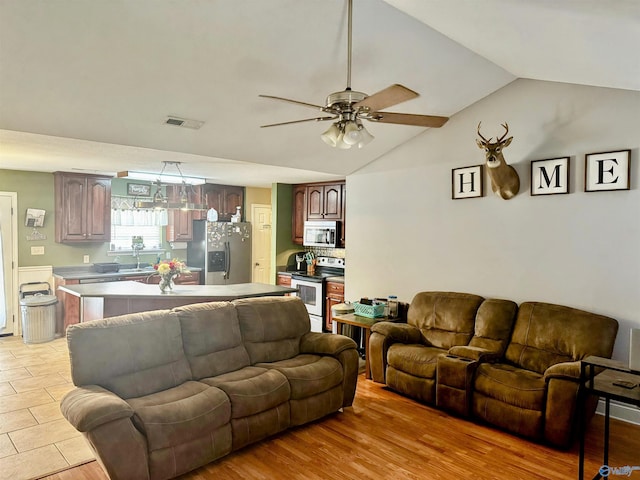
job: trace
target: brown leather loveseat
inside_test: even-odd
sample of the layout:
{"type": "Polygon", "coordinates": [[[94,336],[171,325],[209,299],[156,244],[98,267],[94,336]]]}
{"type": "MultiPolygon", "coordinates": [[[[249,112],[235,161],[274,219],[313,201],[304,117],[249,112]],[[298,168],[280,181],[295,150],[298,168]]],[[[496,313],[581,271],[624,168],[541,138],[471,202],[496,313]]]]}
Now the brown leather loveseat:
{"type": "MultiPolygon", "coordinates": [[[[477,295],[449,292],[421,292],[416,295],[410,304],[406,324],[379,322],[373,326],[369,350],[372,379],[406,395],[466,417],[480,420],[521,435],[559,447],[569,447],[573,438],[581,359],[589,355],[610,358],[618,328],[618,322],[611,318],[564,306],[538,302],[525,302],[519,306],[508,300],[485,299],[477,295]]],[[[596,406],[592,398],[587,412],[592,414],[596,406]]]]}
{"type": "Polygon", "coordinates": [[[61,410],[68,421],[85,436],[110,479],[144,480],[169,479],[208,463],[238,449],[291,427],[307,423],[351,405],[354,399],[358,370],[358,356],[355,341],[343,336],[310,332],[309,314],[298,297],[266,297],[191,305],[174,309],[125,315],[71,326],[67,331],[73,382],[77,387],[62,399],[61,410]]]}

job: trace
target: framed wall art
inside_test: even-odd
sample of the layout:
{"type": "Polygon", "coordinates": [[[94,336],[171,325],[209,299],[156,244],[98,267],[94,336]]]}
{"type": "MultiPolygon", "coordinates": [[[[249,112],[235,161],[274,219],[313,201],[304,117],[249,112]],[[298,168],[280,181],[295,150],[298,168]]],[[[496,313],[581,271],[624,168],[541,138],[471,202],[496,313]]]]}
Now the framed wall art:
{"type": "Polygon", "coordinates": [[[143,196],[147,197],[151,195],[151,185],[146,184],[127,183],[127,195],[132,196],[143,196]]]}
{"type": "Polygon", "coordinates": [[[585,192],[623,190],[630,190],[630,159],[631,149],[617,151],[585,154],[585,192]]]}
{"type": "Polygon", "coordinates": [[[455,169],[452,169],[452,199],[456,199],[475,198],[483,196],[483,165],[475,165],[477,166],[472,166],[455,169]]]}
{"type": "Polygon", "coordinates": [[[569,181],[570,157],[559,157],[561,158],[538,160],[531,161],[531,181],[530,196],[542,195],[565,194],[569,194],[569,181]]]}

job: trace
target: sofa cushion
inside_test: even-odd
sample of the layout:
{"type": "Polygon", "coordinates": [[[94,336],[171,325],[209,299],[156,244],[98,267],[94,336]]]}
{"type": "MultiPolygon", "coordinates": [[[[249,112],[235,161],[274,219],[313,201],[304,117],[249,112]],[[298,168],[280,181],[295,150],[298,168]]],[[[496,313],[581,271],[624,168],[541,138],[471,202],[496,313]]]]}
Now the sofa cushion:
{"type": "Polygon", "coordinates": [[[484,298],[471,294],[451,292],[420,292],[413,298],[408,311],[407,323],[415,326],[421,331],[423,342],[427,345],[445,349],[458,345],[467,345],[473,336],[476,313],[484,298]]]}
{"type": "Polygon", "coordinates": [[[543,375],[506,364],[493,364],[483,363],[478,366],[474,387],[476,392],[501,402],[521,408],[531,410],[544,411],[546,384],[543,375]]]}
{"type": "Polygon", "coordinates": [[[291,390],[287,378],[279,371],[255,367],[248,367],[240,370],[215,377],[202,379],[202,382],[220,389],[226,393],[231,402],[232,419],[236,419],[249,416],[266,411],[288,401],[290,397],[291,390]]]}
{"type": "Polygon", "coordinates": [[[414,345],[394,344],[389,347],[387,358],[387,364],[398,370],[422,378],[436,378],[437,357],[446,354],[446,350],[422,345],[414,345]]]}
{"type": "Polygon", "coordinates": [[[248,351],[252,366],[260,362],[274,362],[295,357],[300,351],[300,340],[303,335],[310,331],[310,322],[308,313],[304,304],[298,297],[260,297],[237,300],[233,302],[236,308],[245,347],[248,351]]]}
{"type": "Polygon", "coordinates": [[[339,361],[332,357],[322,356],[307,354],[302,354],[290,359],[277,362],[267,363],[260,363],[255,366],[279,370],[288,380],[291,387],[291,400],[306,398],[326,391],[341,384],[343,379],[343,370],[339,361]]]}
{"type": "Polygon", "coordinates": [[[235,306],[228,302],[216,302],[190,305],[174,309],[181,325],[185,353],[191,367],[194,379],[210,377],[241,369],[249,365],[249,356],[242,342],[242,336],[235,306]]]}
{"type": "Polygon", "coordinates": [[[474,335],[468,346],[484,349],[502,356],[506,349],[513,327],[518,309],[517,303],[509,300],[495,299],[487,299],[479,306],[476,316],[474,328],[474,335]]]}
{"type": "Polygon", "coordinates": [[[73,382],[76,386],[99,385],[123,398],[139,397],[178,386],[193,377],[183,347],[180,323],[175,313],[165,310],[132,314],[73,325],[67,329],[67,339],[70,355],[73,382]]]}
{"type": "Polygon", "coordinates": [[[610,358],[618,327],[617,321],[608,317],[564,306],[538,302],[526,302],[520,305],[511,339],[504,356],[511,364],[543,374],[548,367],[557,363],[581,360],[587,355],[592,355],[610,358]]]}
{"type": "Polygon", "coordinates": [[[138,429],[144,433],[147,438],[149,451],[158,450],[183,444],[202,437],[212,434],[217,428],[230,422],[231,414],[231,405],[227,396],[223,391],[200,382],[189,381],[179,386],[142,397],[126,399],[135,412],[133,419],[138,429]]]}

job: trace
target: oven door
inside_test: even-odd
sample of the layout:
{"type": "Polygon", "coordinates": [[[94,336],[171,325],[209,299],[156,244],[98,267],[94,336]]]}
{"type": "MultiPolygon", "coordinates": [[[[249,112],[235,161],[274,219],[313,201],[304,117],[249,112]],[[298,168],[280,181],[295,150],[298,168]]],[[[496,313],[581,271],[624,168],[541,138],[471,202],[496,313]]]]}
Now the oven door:
{"type": "Polygon", "coordinates": [[[301,298],[306,307],[309,314],[321,317],[323,316],[323,282],[316,282],[292,278],[291,283],[291,288],[297,288],[299,292],[295,292],[291,294],[301,298]]]}

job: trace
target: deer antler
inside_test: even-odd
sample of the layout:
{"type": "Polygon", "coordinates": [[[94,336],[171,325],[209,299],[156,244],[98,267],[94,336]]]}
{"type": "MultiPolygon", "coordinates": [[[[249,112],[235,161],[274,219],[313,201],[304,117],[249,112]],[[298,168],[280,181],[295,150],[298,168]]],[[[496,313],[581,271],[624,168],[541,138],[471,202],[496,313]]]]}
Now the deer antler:
{"type": "Polygon", "coordinates": [[[505,122],[506,123],[502,124],[503,128],[505,128],[505,132],[502,137],[498,138],[497,141],[498,143],[502,142],[504,138],[505,138],[508,133],[509,129],[508,124],[505,122]]]}
{"type": "Polygon", "coordinates": [[[486,143],[490,143],[491,137],[488,141],[480,132],[480,130],[481,122],[479,122],[477,129],[477,133],[480,138],[486,143]]]}

